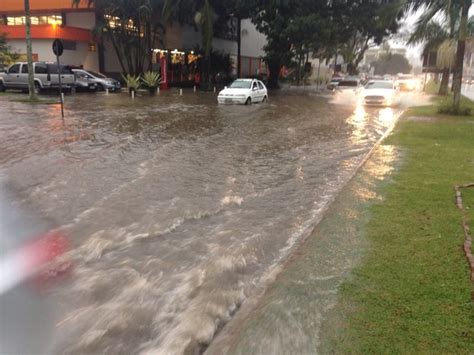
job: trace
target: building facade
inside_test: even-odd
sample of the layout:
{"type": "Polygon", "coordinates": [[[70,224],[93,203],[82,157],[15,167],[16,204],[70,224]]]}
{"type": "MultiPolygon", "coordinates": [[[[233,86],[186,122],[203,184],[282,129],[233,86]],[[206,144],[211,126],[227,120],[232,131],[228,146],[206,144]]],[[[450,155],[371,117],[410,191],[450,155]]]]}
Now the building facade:
{"type": "MultiPolygon", "coordinates": [[[[99,44],[92,34],[96,23],[96,13],[94,9],[88,6],[88,0],[82,0],[78,6],[72,7],[72,0],[30,0],[32,28],[31,33],[34,60],[51,62],[56,60],[52,51],[52,41],[57,38],[62,39],[64,46],[64,52],[61,59],[63,63],[105,73],[118,75],[123,71],[112,44],[105,41],[99,44]]],[[[7,43],[13,51],[22,54],[26,54],[25,31],[24,0],[0,0],[0,33],[6,33],[7,43]]],[[[248,20],[241,20],[241,70],[242,76],[257,76],[263,69],[263,47],[266,42],[265,36],[258,32],[253,24],[248,20]]],[[[195,27],[177,24],[168,24],[164,36],[157,50],[178,53],[189,53],[201,45],[201,33],[195,27]]],[[[237,65],[237,40],[228,36],[221,36],[217,34],[213,41],[213,50],[221,51],[230,55],[236,68],[237,65]]]]}
{"type": "Polygon", "coordinates": [[[408,51],[404,48],[392,48],[388,47],[386,48],[382,47],[378,47],[380,48],[369,48],[366,52],[365,51],[364,58],[361,64],[368,65],[370,66],[373,62],[377,61],[383,55],[388,53],[401,55],[405,57],[408,51]]]}

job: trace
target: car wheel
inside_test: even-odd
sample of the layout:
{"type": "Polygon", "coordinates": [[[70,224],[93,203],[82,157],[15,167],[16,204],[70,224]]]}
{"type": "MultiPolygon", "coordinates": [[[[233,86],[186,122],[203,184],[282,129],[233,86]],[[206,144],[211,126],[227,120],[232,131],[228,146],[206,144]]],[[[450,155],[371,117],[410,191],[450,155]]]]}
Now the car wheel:
{"type": "Polygon", "coordinates": [[[5,92],[5,87],[2,81],[0,81],[0,92],[5,92]]]}
{"type": "Polygon", "coordinates": [[[37,95],[41,93],[41,87],[39,83],[35,81],[34,84],[34,93],[37,95]]]}
{"type": "Polygon", "coordinates": [[[97,90],[100,91],[106,91],[106,89],[104,85],[99,83],[97,86],[97,90]]]}
{"type": "Polygon", "coordinates": [[[249,96],[245,102],[245,105],[250,105],[252,102],[251,98],[249,96]]]}
{"type": "Polygon", "coordinates": [[[262,101],[264,104],[267,100],[267,96],[264,96],[262,101]]]}
{"type": "Polygon", "coordinates": [[[72,95],[74,95],[76,92],[76,88],[74,85],[72,88],[71,86],[70,93],[72,95]]]}

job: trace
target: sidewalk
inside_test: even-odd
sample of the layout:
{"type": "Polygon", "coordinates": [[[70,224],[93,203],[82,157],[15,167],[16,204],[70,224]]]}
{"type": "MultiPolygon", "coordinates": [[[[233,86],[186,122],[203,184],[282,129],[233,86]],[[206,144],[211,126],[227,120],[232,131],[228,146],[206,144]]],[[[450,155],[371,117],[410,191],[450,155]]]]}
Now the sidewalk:
{"type": "MultiPolygon", "coordinates": [[[[394,133],[374,153],[351,182],[345,187],[313,234],[295,253],[284,270],[266,292],[255,309],[246,314],[238,314],[210,346],[206,353],[255,354],[374,353],[471,353],[474,348],[474,306],[472,302],[468,266],[462,251],[463,235],[460,213],[455,204],[453,186],[474,181],[474,117],[435,117],[432,106],[410,110],[399,123],[394,133]]],[[[474,192],[466,195],[465,205],[474,211],[474,192]]]]}

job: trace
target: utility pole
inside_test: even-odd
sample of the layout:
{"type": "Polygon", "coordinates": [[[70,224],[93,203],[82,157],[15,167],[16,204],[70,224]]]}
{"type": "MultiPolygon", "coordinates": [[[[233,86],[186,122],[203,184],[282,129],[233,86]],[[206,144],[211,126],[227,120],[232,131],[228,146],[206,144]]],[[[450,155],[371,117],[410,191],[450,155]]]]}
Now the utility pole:
{"type": "Polygon", "coordinates": [[[24,0],[25,18],[26,36],[27,58],[28,75],[28,79],[29,99],[34,101],[36,98],[34,79],[33,64],[32,44],[31,39],[31,26],[30,7],[29,0],[24,0]]]}

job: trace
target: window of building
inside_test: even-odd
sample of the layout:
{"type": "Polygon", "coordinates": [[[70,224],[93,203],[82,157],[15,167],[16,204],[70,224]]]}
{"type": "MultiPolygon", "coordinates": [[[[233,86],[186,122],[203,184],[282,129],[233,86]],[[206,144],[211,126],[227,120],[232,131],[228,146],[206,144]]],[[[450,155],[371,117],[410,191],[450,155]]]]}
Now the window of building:
{"type": "Polygon", "coordinates": [[[73,41],[64,40],[62,41],[64,50],[76,50],[76,43],[77,42],[73,41]]]}
{"type": "MultiPolygon", "coordinates": [[[[31,25],[63,25],[63,19],[61,15],[47,15],[45,16],[31,16],[31,25]]],[[[26,20],[25,16],[7,16],[6,19],[6,24],[10,26],[22,25],[26,25],[26,20]]],[[[5,18],[3,21],[5,22],[5,18]]]]}

